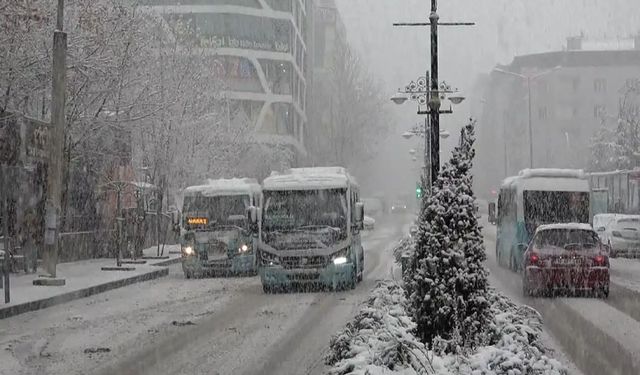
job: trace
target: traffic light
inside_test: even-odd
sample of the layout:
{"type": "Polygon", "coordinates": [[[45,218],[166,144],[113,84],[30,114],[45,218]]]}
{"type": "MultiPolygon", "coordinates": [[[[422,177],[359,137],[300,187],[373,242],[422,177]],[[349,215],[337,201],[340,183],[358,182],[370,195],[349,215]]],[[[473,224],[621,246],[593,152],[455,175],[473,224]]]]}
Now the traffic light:
{"type": "Polygon", "coordinates": [[[416,190],[416,196],[418,199],[422,198],[422,187],[418,184],[417,183],[416,190]]]}

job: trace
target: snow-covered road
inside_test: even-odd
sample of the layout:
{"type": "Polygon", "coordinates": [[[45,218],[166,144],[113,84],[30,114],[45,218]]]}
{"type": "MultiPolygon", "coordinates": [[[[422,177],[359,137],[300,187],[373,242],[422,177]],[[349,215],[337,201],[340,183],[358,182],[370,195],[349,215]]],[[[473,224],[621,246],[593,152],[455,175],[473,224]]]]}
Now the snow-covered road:
{"type": "MultiPolygon", "coordinates": [[[[626,260],[614,260],[611,267],[612,277],[611,295],[607,300],[592,298],[528,298],[523,296],[522,291],[521,276],[509,270],[498,267],[495,257],[495,226],[487,225],[485,229],[485,241],[488,257],[487,265],[491,272],[491,283],[502,291],[516,302],[531,305],[543,315],[546,329],[552,336],[550,344],[559,346],[558,356],[560,360],[569,366],[573,374],[581,371],[584,375],[597,374],[640,374],[640,293],[617,283],[621,280],[629,280],[629,269],[635,267],[626,260]],[[573,362],[579,369],[571,368],[573,362]]],[[[639,279],[636,274],[633,279],[639,279]]]]}
{"type": "Polygon", "coordinates": [[[410,218],[397,216],[377,222],[378,228],[365,236],[366,264],[365,280],[353,291],[334,293],[313,292],[272,295],[264,295],[258,278],[237,278],[184,280],[179,264],[172,267],[168,278],[135,285],[66,304],[0,321],[0,374],[296,374],[317,374],[323,371],[322,354],[328,346],[330,336],[343,326],[374,286],[377,279],[388,277],[393,266],[391,248],[399,239],[410,218]]]}

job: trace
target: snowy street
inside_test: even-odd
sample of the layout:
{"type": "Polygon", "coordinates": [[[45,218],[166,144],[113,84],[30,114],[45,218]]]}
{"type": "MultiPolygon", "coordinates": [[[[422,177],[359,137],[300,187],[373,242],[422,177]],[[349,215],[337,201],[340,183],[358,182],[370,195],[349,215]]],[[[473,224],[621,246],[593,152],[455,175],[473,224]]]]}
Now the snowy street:
{"type": "Polygon", "coordinates": [[[640,371],[638,359],[640,354],[640,344],[637,339],[640,335],[640,291],[637,286],[635,290],[622,286],[620,282],[631,283],[638,278],[638,274],[624,273],[624,270],[640,269],[640,262],[628,259],[613,259],[611,267],[612,276],[611,293],[608,299],[570,297],[566,298],[523,298],[521,276],[506,269],[498,267],[495,258],[495,226],[485,224],[485,242],[488,258],[487,265],[490,269],[492,285],[501,290],[516,302],[532,306],[542,314],[546,330],[550,335],[549,344],[562,352],[557,352],[556,357],[574,373],[578,371],[573,364],[584,374],[634,374],[640,371]]]}
{"type": "Polygon", "coordinates": [[[280,374],[321,373],[323,369],[322,355],[329,343],[330,336],[343,326],[374,286],[377,279],[388,277],[393,266],[391,248],[401,236],[411,218],[402,216],[392,216],[378,222],[375,230],[363,236],[366,253],[364,281],[353,291],[334,293],[317,292],[267,295],[262,292],[259,277],[184,280],[180,264],[171,266],[169,277],[135,285],[50,308],[0,321],[0,361],[2,374],[60,374],[113,373],[232,374],[280,374]]]}

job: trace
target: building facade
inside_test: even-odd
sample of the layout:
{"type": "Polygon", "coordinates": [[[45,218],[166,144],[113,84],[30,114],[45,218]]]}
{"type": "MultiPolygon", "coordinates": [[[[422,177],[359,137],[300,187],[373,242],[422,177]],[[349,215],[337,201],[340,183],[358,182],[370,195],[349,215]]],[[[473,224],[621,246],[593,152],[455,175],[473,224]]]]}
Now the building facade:
{"type": "Polygon", "coordinates": [[[306,144],[313,160],[322,163],[326,161],[322,158],[331,147],[326,144],[332,140],[326,135],[334,125],[333,110],[333,101],[335,97],[335,83],[336,67],[344,62],[344,54],[347,48],[347,37],[346,29],[339,11],[334,0],[313,0],[310,16],[311,31],[310,65],[312,69],[308,94],[309,110],[308,109],[309,127],[306,137],[306,144]]]}
{"type": "Polygon", "coordinates": [[[519,170],[532,166],[536,168],[588,168],[590,159],[592,138],[602,126],[610,126],[614,131],[620,105],[626,85],[640,78],[640,37],[625,43],[588,43],[580,38],[569,38],[566,50],[516,57],[510,65],[495,67],[488,77],[483,78],[483,96],[478,135],[478,161],[475,167],[483,172],[478,174],[476,182],[479,194],[489,196],[491,191],[495,191],[504,177],[517,174],[519,170]],[[531,141],[529,135],[529,124],[531,124],[531,141]],[[533,151],[530,159],[530,145],[533,151]]]}
{"type": "Polygon", "coordinates": [[[218,76],[223,77],[224,97],[229,102],[229,121],[231,125],[250,124],[255,130],[255,138],[258,142],[284,145],[293,148],[300,157],[306,155],[304,140],[307,121],[308,49],[309,18],[310,0],[147,0],[143,3],[149,8],[161,14],[169,24],[179,21],[196,31],[201,44],[212,49],[212,61],[218,76]]]}

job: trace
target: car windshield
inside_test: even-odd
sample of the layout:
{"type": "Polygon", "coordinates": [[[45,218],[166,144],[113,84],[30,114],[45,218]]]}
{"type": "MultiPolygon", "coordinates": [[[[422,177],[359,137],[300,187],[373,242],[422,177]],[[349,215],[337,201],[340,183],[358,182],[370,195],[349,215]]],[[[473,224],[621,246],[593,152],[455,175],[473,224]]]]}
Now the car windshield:
{"type": "Polygon", "coordinates": [[[569,245],[577,245],[586,248],[591,248],[595,247],[599,244],[599,240],[597,234],[591,230],[569,229],[545,229],[537,233],[534,240],[534,246],[539,249],[547,248],[550,247],[563,248],[569,245]]]}
{"type": "Polygon", "coordinates": [[[322,228],[336,228],[342,230],[346,229],[347,221],[347,213],[346,190],[342,189],[327,189],[324,190],[265,191],[264,196],[264,209],[263,228],[267,231],[310,230],[322,228]]]}

